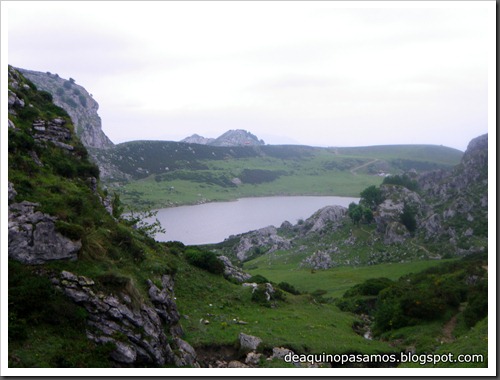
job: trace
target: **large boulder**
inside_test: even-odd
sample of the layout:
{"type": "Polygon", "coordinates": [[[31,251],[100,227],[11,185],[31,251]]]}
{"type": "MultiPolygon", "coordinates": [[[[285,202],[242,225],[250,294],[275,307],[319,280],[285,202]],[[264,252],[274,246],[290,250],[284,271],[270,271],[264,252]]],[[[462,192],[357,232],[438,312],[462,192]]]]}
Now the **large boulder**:
{"type": "Polygon", "coordinates": [[[56,231],[55,226],[56,218],[35,210],[38,204],[26,201],[22,201],[24,202],[11,204],[9,208],[8,243],[9,250],[8,252],[9,258],[28,264],[42,264],[49,261],[58,260],[76,260],[78,253],[82,246],[80,241],[73,241],[56,231]]]}
{"type": "Polygon", "coordinates": [[[240,333],[239,336],[239,340],[240,352],[245,353],[245,354],[249,352],[255,352],[260,344],[262,343],[262,339],[259,338],[254,336],[248,335],[244,333],[240,333]]]}

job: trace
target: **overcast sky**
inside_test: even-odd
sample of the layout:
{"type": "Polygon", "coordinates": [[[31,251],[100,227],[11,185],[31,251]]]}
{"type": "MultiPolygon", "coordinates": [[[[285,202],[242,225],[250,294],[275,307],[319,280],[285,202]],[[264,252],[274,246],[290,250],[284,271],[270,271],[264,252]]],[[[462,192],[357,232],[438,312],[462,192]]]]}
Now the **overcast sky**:
{"type": "Polygon", "coordinates": [[[465,150],[469,140],[488,131],[488,64],[494,56],[495,2],[446,2],[439,8],[434,1],[370,3],[368,9],[363,2],[267,2],[262,1],[222,2],[96,2],[3,2],[1,11],[8,10],[8,64],[27,69],[55,73],[64,78],[73,78],[90,92],[98,103],[104,131],[114,143],[142,139],[179,140],[194,133],[214,138],[229,129],[246,129],[269,143],[296,143],[320,146],[361,146],[383,144],[438,144],[465,150]]]}

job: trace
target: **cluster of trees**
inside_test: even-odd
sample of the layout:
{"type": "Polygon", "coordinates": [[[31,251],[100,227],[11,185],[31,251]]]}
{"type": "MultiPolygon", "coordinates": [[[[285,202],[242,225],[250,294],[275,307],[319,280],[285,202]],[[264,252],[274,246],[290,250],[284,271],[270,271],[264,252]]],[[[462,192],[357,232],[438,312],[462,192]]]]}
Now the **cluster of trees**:
{"type": "Polygon", "coordinates": [[[383,197],[380,189],[373,185],[360,192],[361,198],[359,204],[353,203],[349,204],[348,209],[348,215],[357,226],[361,222],[367,223],[371,223],[374,219],[373,212],[379,204],[383,202],[383,197]]]}

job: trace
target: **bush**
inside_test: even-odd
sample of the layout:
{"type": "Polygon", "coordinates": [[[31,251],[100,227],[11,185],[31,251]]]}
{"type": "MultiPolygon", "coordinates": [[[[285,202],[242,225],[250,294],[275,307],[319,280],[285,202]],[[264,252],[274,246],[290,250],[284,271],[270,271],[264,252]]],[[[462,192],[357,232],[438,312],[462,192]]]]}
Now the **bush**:
{"type": "Polygon", "coordinates": [[[261,284],[265,283],[269,283],[269,280],[263,276],[258,274],[251,277],[251,278],[247,280],[247,282],[261,284]]]}
{"type": "Polygon", "coordinates": [[[223,274],[225,267],[222,261],[218,259],[217,255],[215,253],[208,251],[203,251],[196,247],[186,249],[185,256],[189,263],[200,268],[208,271],[215,274],[223,274]]]}
{"type": "Polygon", "coordinates": [[[364,296],[372,296],[379,295],[380,291],[394,284],[394,281],[387,278],[381,277],[383,278],[375,278],[369,279],[362,283],[357,285],[346,291],[343,297],[346,298],[355,296],[359,295],[364,296]]]}
{"type": "Polygon", "coordinates": [[[280,282],[278,285],[278,287],[284,291],[288,292],[288,293],[296,295],[300,295],[302,293],[298,290],[292,285],[286,282],[280,282]]]}
{"type": "Polygon", "coordinates": [[[487,316],[488,310],[488,294],[487,281],[483,279],[470,293],[468,299],[467,307],[464,311],[464,318],[465,322],[468,327],[472,327],[479,321],[487,316]]]}

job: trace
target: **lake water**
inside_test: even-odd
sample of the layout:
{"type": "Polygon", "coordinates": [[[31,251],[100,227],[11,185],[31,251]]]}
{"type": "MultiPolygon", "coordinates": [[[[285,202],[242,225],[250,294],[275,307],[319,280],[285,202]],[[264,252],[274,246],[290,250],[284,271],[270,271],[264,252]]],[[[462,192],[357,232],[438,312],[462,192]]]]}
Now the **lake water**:
{"type": "Polygon", "coordinates": [[[287,196],[283,197],[268,197],[244,198],[231,202],[217,202],[198,205],[167,208],[158,210],[156,217],[167,232],[155,235],[158,241],[180,241],[187,245],[207,244],[221,242],[229,236],[246,232],[272,225],[279,227],[285,220],[295,224],[301,219],[306,219],[322,207],[330,205],[340,205],[346,207],[352,202],[358,202],[359,198],[328,196],[287,196]]]}

